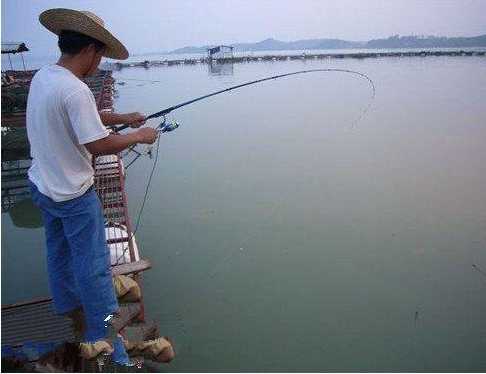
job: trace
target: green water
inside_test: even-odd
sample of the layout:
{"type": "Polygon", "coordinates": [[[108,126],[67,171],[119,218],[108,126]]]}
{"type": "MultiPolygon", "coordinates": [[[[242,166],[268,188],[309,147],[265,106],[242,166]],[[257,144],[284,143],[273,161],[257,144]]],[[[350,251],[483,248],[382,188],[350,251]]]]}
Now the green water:
{"type": "MultiPolygon", "coordinates": [[[[232,75],[214,75],[206,65],[126,69],[113,74],[118,79],[153,79],[163,83],[126,80],[114,105],[118,111],[139,111],[150,113],[208,92],[269,75],[304,69],[330,67],[353,69],[366,73],[375,81],[377,96],[365,118],[356,123],[371,96],[365,80],[349,75],[330,73],[300,76],[274,81],[203,101],[172,113],[182,127],[162,137],[159,162],[137,236],[140,250],[154,265],[144,276],[146,315],[160,322],[161,333],[174,339],[178,356],[171,366],[154,366],[161,371],[486,371],[486,277],[473,268],[474,263],[486,272],[486,59],[479,57],[430,57],[234,64],[232,75]]],[[[6,213],[2,215],[2,304],[47,295],[42,228],[19,228],[6,213]]],[[[132,221],[136,216],[153,160],[143,157],[127,170],[127,187],[132,221]]]]}

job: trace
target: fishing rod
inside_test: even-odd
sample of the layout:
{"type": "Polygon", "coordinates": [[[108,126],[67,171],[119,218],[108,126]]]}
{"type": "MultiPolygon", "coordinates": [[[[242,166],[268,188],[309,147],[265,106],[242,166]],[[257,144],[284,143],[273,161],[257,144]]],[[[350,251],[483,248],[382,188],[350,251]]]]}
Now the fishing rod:
{"type": "MultiPolygon", "coordinates": [[[[365,74],[360,72],[347,69],[327,68],[323,69],[316,69],[304,70],[288,73],[277,75],[256,80],[237,85],[201,96],[196,98],[170,107],[149,115],[144,119],[147,120],[164,116],[175,110],[213,96],[251,85],[267,81],[294,75],[318,72],[339,72],[357,75],[366,79],[370,83],[372,90],[372,100],[375,96],[375,86],[373,81],[365,74]]],[[[122,131],[130,126],[126,124],[116,128],[114,131],[117,132],[122,131]]],[[[168,132],[173,130],[167,130],[168,132]]]]}

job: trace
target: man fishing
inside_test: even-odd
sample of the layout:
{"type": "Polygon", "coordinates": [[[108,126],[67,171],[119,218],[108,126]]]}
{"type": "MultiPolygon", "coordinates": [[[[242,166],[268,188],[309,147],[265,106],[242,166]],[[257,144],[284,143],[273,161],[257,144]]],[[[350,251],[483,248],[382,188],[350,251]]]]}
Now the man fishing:
{"type": "Polygon", "coordinates": [[[121,42],[106,29],[102,20],[91,12],[66,9],[52,9],[43,12],[39,18],[41,24],[59,37],[58,42],[61,56],[56,64],[44,67],[37,72],[32,80],[28,97],[26,118],[28,138],[31,146],[32,165],[28,172],[33,200],[42,212],[46,237],[48,278],[56,312],[70,317],[84,326],[84,344],[94,345],[104,341],[105,351],[112,352],[111,342],[107,341],[106,317],[118,311],[118,304],[112,282],[109,251],[106,243],[103,213],[99,199],[93,188],[94,172],[92,165],[92,155],[115,154],[137,143],[153,144],[158,133],[149,126],[125,135],[112,134],[104,125],[128,124],[135,129],[145,123],[145,117],[139,113],[118,114],[112,113],[98,113],[94,96],[82,79],[91,75],[95,72],[103,56],[122,60],[128,58],[128,52],[121,42]]]}

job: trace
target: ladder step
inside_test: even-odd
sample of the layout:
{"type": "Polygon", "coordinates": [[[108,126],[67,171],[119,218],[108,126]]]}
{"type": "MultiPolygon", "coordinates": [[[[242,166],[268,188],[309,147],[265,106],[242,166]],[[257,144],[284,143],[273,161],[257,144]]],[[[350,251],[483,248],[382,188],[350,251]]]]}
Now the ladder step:
{"type": "Polygon", "coordinates": [[[140,314],[142,309],[140,303],[128,303],[124,304],[120,304],[119,312],[117,316],[114,318],[112,323],[118,333],[119,332],[134,320],[140,314]]]}
{"type": "Polygon", "coordinates": [[[128,263],[117,265],[112,267],[112,274],[115,275],[124,275],[136,273],[147,270],[151,268],[151,265],[149,261],[145,259],[140,259],[139,261],[128,263]]]}
{"type": "Polygon", "coordinates": [[[137,322],[130,324],[124,328],[121,332],[128,341],[133,343],[157,339],[160,337],[160,334],[158,326],[156,322],[152,320],[148,321],[142,322],[137,322]]]}

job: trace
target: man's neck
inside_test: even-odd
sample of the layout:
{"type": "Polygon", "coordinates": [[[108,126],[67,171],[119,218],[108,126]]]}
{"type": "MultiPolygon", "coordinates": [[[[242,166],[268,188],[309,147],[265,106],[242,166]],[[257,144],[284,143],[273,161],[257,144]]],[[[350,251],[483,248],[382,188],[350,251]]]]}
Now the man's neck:
{"type": "Polygon", "coordinates": [[[77,57],[70,57],[62,55],[59,59],[57,63],[57,65],[58,65],[67,69],[71,71],[74,75],[80,79],[84,79],[84,70],[85,70],[76,58],[77,57]]]}

